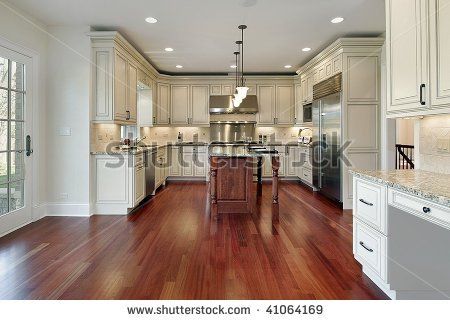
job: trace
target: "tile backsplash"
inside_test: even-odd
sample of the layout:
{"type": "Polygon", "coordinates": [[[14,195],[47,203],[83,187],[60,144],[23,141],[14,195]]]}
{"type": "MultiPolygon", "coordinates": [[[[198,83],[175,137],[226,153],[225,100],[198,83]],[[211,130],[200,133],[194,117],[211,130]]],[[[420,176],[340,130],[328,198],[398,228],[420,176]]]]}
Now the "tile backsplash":
{"type": "Polygon", "coordinates": [[[120,141],[121,127],[120,125],[112,124],[91,124],[91,152],[101,151],[105,151],[108,144],[115,141],[120,141]]]}
{"type": "Polygon", "coordinates": [[[450,154],[448,149],[450,142],[450,115],[445,115],[439,116],[426,117],[420,120],[419,146],[420,158],[420,168],[423,170],[436,172],[450,174],[450,154]]]}

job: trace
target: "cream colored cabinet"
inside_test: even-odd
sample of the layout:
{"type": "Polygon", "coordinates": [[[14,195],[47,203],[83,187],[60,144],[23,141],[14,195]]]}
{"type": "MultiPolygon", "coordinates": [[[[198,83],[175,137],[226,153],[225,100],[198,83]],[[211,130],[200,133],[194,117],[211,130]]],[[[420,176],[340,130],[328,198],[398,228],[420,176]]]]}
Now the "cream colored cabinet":
{"type": "Polygon", "coordinates": [[[215,84],[210,86],[210,95],[230,95],[234,94],[235,89],[233,84],[215,84]]]}
{"type": "Polygon", "coordinates": [[[303,113],[302,94],[302,87],[300,83],[296,84],[295,84],[294,88],[295,98],[295,111],[294,124],[298,124],[299,125],[303,124],[303,113]]]}
{"type": "Polygon", "coordinates": [[[194,163],[193,161],[194,172],[193,172],[195,177],[206,177],[207,159],[207,154],[204,152],[196,152],[198,153],[194,153],[193,157],[194,163]]]}
{"type": "Polygon", "coordinates": [[[293,125],[294,121],[295,106],[294,99],[294,87],[291,85],[277,85],[276,90],[276,100],[275,123],[278,125],[293,125]]]}
{"type": "Polygon", "coordinates": [[[128,63],[127,86],[127,107],[128,117],[130,121],[136,122],[137,118],[137,76],[138,72],[137,67],[132,64],[133,63],[128,63]]]}
{"type": "Polygon", "coordinates": [[[234,86],[232,85],[222,85],[222,95],[232,95],[234,92],[234,86]]]}
{"type": "Polygon", "coordinates": [[[144,199],[145,197],[145,168],[143,165],[139,165],[141,166],[135,168],[135,180],[134,178],[135,185],[134,192],[135,198],[135,202],[138,203],[144,199]]]}
{"type": "Polygon", "coordinates": [[[434,0],[429,1],[430,5],[430,61],[431,65],[430,72],[431,108],[435,109],[444,109],[445,113],[450,113],[450,38],[449,34],[450,26],[450,0],[434,0]]]}
{"type": "Polygon", "coordinates": [[[166,125],[170,124],[170,85],[166,83],[157,83],[157,93],[156,116],[156,125],[166,125]]]}
{"type": "Polygon", "coordinates": [[[276,89],[275,85],[258,85],[257,89],[258,95],[257,93],[259,106],[258,119],[258,125],[271,125],[275,124],[275,116],[274,112],[276,107],[276,89]]]}
{"type": "Polygon", "coordinates": [[[184,125],[189,124],[189,116],[190,94],[189,85],[171,85],[171,124],[176,125],[184,125]]]}
{"type": "Polygon", "coordinates": [[[162,185],[164,185],[169,173],[169,165],[168,158],[167,147],[162,147],[164,148],[159,148],[157,151],[155,167],[155,188],[157,188],[162,185]]]}
{"type": "Polygon", "coordinates": [[[286,175],[290,177],[297,177],[298,169],[300,162],[300,154],[299,147],[293,146],[291,147],[287,147],[286,162],[287,171],[286,169],[286,175]]]}
{"type": "Polygon", "coordinates": [[[195,125],[209,125],[209,85],[191,85],[191,101],[189,111],[188,124],[195,125]]]}
{"type": "Polygon", "coordinates": [[[170,152],[171,152],[170,159],[169,176],[176,177],[177,177],[181,176],[182,172],[181,163],[181,158],[180,147],[174,146],[172,146],[170,152]]]}
{"type": "Polygon", "coordinates": [[[93,183],[95,184],[94,191],[94,201],[92,209],[92,214],[127,214],[129,210],[137,206],[145,198],[145,169],[143,163],[143,154],[137,155],[124,155],[118,166],[117,155],[96,155],[92,157],[94,178],[93,183]]]}
{"type": "Polygon", "coordinates": [[[190,177],[194,176],[194,157],[193,153],[183,151],[182,154],[183,163],[182,164],[182,175],[185,177],[190,177]]]}
{"type": "Polygon", "coordinates": [[[302,99],[302,105],[312,103],[313,99],[313,89],[315,74],[314,72],[309,72],[301,76],[302,99]]]}
{"type": "Polygon", "coordinates": [[[127,61],[125,57],[118,52],[116,52],[114,62],[114,119],[121,120],[127,120],[127,106],[126,108],[127,100],[127,61]]]}
{"type": "Polygon", "coordinates": [[[156,124],[156,114],[154,111],[154,107],[156,104],[154,103],[155,95],[153,90],[154,86],[153,80],[146,75],[142,70],[138,70],[138,87],[142,88],[138,88],[137,97],[138,97],[137,104],[137,125],[140,127],[151,127],[156,124]]]}
{"type": "Polygon", "coordinates": [[[428,0],[386,0],[387,26],[387,57],[388,83],[388,101],[387,112],[391,114],[409,112],[415,112],[429,108],[428,53],[428,30],[427,26],[428,0]]]}
{"type": "Polygon", "coordinates": [[[211,85],[210,88],[210,95],[221,95],[222,91],[221,85],[211,85]]]}
{"type": "Polygon", "coordinates": [[[135,124],[137,119],[137,68],[124,53],[112,48],[107,48],[95,47],[93,50],[93,58],[94,62],[92,70],[93,76],[93,106],[94,110],[93,115],[93,121],[100,122],[126,124],[135,124]]]}

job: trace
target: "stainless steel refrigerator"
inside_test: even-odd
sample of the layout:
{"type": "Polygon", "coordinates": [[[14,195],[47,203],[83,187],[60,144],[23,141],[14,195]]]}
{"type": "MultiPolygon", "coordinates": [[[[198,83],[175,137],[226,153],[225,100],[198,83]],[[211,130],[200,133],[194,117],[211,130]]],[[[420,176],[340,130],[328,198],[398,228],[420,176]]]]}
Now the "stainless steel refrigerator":
{"type": "Polygon", "coordinates": [[[313,87],[313,95],[314,99],[312,109],[314,154],[313,159],[313,184],[315,188],[328,197],[338,201],[342,203],[341,162],[340,158],[341,138],[341,107],[342,75],[339,74],[331,78],[323,81],[317,84],[313,87]]]}

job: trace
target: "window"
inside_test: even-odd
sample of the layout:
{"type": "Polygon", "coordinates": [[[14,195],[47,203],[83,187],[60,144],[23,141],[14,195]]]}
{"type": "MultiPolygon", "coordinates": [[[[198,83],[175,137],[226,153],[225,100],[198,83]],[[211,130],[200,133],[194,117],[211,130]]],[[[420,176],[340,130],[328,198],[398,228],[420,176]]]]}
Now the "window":
{"type": "Polygon", "coordinates": [[[24,181],[25,177],[24,172],[25,161],[24,156],[25,152],[24,137],[25,128],[24,109],[26,96],[25,85],[25,68],[23,64],[4,58],[0,57],[0,215],[16,210],[24,206],[24,181]]]}

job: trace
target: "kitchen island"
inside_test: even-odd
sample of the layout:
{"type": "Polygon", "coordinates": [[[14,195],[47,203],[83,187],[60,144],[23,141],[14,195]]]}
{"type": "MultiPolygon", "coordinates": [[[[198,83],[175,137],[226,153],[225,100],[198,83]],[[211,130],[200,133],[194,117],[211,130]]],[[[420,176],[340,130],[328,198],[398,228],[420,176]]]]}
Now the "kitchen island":
{"type": "Polygon", "coordinates": [[[246,147],[238,148],[231,150],[227,150],[222,147],[210,147],[209,151],[210,173],[210,208],[212,217],[217,218],[224,213],[254,213],[256,210],[256,204],[257,196],[262,195],[262,158],[263,154],[268,153],[272,154],[271,160],[272,168],[272,222],[278,222],[279,218],[278,183],[278,172],[280,165],[279,157],[276,151],[262,150],[257,151],[246,147]],[[253,180],[255,169],[257,173],[257,184],[253,180]]]}

